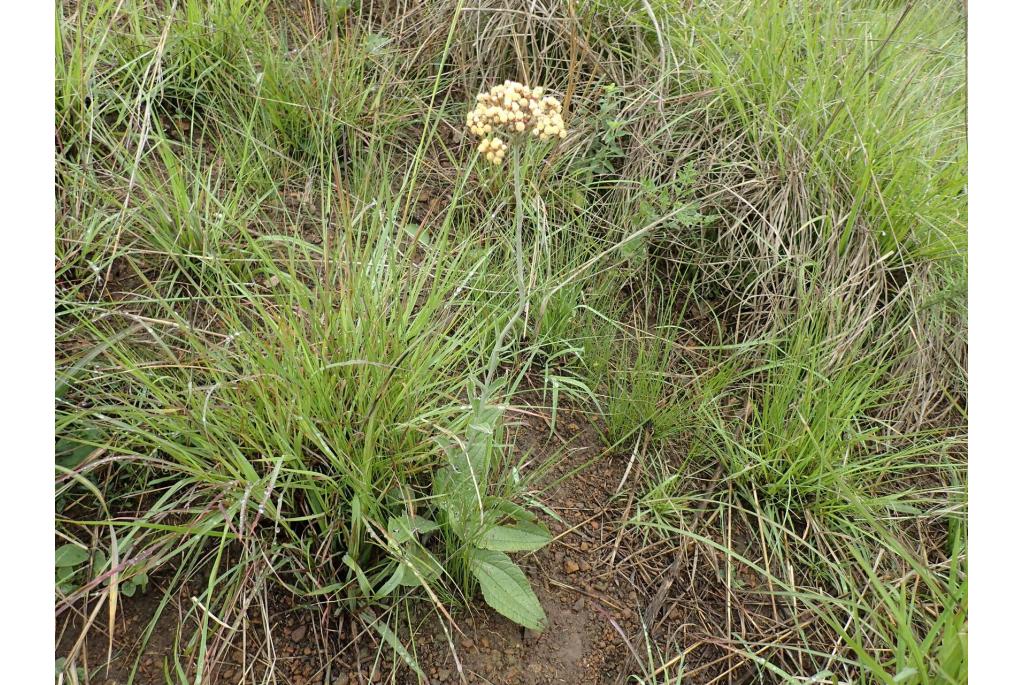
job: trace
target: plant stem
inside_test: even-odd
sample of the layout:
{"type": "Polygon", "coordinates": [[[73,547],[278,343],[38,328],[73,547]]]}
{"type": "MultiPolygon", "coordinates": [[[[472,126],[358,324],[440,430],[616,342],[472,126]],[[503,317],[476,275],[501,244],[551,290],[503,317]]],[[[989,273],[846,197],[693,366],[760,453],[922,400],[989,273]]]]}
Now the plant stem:
{"type": "Polygon", "coordinates": [[[518,146],[512,146],[512,161],[514,181],[515,204],[514,210],[515,246],[516,273],[518,296],[518,307],[499,334],[497,338],[489,360],[485,382],[485,386],[489,387],[495,375],[500,359],[500,353],[504,346],[504,341],[506,337],[527,309],[528,299],[525,275],[523,239],[522,233],[523,215],[523,208],[520,157],[520,150],[518,146]]]}

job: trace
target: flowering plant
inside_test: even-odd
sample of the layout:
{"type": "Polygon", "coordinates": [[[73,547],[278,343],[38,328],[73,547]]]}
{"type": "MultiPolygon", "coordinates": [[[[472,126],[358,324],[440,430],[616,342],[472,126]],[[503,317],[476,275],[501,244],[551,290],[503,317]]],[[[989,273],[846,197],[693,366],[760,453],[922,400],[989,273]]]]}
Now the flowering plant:
{"type": "Polygon", "coordinates": [[[532,135],[542,140],[566,137],[567,131],[562,116],[562,105],[556,98],[544,95],[544,89],[539,86],[532,88],[519,82],[507,80],[503,84],[494,86],[486,92],[477,95],[475,108],[467,114],[466,125],[471,133],[481,138],[477,149],[492,164],[501,164],[508,149],[508,143],[498,134],[502,132],[510,136],[525,133],[528,129],[532,135]]]}
{"type": "MultiPolygon", "coordinates": [[[[523,232],[524,212],[519,147],[514,147],[513,172],[516,277],[519,305],[498,335],[493,347],[484,378],[471,402],[472,410],[464,439],[444,443],[448,464],[434,474],[434,491],[441,523],[463,543],[461,547],[465,568],[477,581],[485,601],[501,614],[527,628],[541,630],[546,623],[546,616],[525,574],[506,553],[520,551],[536,551],[551,541],[550,533],[537,517],[509,499],[492,494],[488,486],[494,471],[494,458],[501,445],[502,408],[490,401],[497,383],[495,378],[508,335],[526,313],[529,299],[524,266],[523,232]]],[[[542,87],[530,88],[522,83],[506,81],[478,95],[473,109],[467,114],[466,125],[472,134],[481,138],[478,149],[491,164],[500,165],[510,145],[498,133],[512,137],[528,132],[539,139],[564,138],[567,134],[561,113],[561,104],[555,97],[545,96],[542,87]]]]}

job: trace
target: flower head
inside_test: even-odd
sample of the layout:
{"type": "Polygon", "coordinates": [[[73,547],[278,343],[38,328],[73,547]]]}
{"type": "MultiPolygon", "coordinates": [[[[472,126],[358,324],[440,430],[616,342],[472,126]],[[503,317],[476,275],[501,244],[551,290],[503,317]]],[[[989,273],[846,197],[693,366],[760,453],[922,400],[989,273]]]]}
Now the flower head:
{"type": "Polygon", "coordinates": [[[503,84],[494,86],[488,91],[477,95],[475,108],[467,114],[466,125],[470,132],[483,139],[477,149],[492,163],[500,165],[508,146],[495,132],[504,132],[511,136],[528,132],[542,140],[566,137],[567,133],[561,113],[561,104],[556,98],[544,95],[544,89],[538,86],[531,89],[522,83],[506,80],[503,84]]]}

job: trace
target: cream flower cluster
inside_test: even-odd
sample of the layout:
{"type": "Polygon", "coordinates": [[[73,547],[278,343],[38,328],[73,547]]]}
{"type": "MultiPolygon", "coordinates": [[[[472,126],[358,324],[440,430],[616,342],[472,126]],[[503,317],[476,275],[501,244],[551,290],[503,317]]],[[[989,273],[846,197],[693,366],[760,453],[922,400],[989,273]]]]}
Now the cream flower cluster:
{"type": "Polygon", "coordinates": [[[495,164],[500,164],[508,148],[507,144],[498,136],[484,138],[480,143],[478,147],[478,151],[485,156],[487,160],[495,164]]]}
{"type": "Polygon", "coordinates": [[[495,133],[504,132],[513,135],[529,130],[531,134],[543,140],[554,138],[564,138],[567,134],[561,112],[561,104],[555,97],[545,96],[543,87],[530,88],[522,83],[506,80],[504,84],[494,86],[487,92],[477,95],[475,108],[467,115],[466,124],[471,133],[483,138],[477,149],[492,163],[500,164],[509,146],[495,133]]]}

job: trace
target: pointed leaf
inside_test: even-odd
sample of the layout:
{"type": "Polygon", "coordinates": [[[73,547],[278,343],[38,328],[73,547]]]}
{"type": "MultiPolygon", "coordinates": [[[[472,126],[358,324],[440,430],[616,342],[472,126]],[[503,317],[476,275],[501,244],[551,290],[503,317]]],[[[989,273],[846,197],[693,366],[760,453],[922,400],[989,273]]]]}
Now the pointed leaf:
{"type": "Polygon", "coordinates": [[[552,539],[549,533],[542,525],[519,520],[514,526],[494,526],[484,531],[478,543],[480,547],[490,550],[501,551],[534,551],[543,547],[552,539]]]}
{"type": "Polygon", "coordinates": [[[517,623],[533,630],[543,630],[546,618],[544,612],[523,571],[504,553],[491,550],[473,549],[470,558],[470,569],[479,582],[484,600],[499,613],[517,623]]]}
{"type": "Polygon", "coordinates": [[[459,493],[457,477],[452,467],[448,466],[435,472],[433,486],[436,505],[447,514],[447,525],[460,539],[465,540],[469,537],[471,530],[468,519],[471,509],[471,502],[467,502],[459,493]]]}

